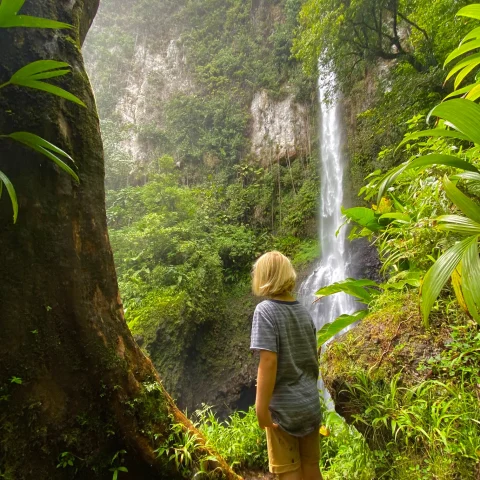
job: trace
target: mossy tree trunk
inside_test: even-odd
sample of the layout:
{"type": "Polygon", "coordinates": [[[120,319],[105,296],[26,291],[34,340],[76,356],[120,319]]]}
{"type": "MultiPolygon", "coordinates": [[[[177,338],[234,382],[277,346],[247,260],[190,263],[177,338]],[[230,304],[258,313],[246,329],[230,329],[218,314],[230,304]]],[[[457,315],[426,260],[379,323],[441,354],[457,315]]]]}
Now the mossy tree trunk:
{"type": "MultiPolygon", "coordinates": [[[[124,320],[107,230],[104,197],[104,169],[102,145],[93,95],[84,68],[80,47],[98,6],[98,0],[27,0],[22,13],[61,20],[75,25],[74,30],[0,29],[0,84],[9,79],[11,74],[29,62],[40,59],[53,59],[69,62],[74,72],[60,84],[87,103],[87,109],[42,92],[9,86],[0,91],[0,133],[27,131],[38,134],[67,151],[75,158],[81,183],[77,186],[72,179],[44,157],[6,139],[0,139],[0,168],[13,182],[19,198],[19,217],[16,226],[12,222],[12,209],[5,192],[0,202],[0,478],[20,480],[113,478],[111,468],[125,466],[130,472],[120,474],[119,479],[182,478],[167,457],[158,459],[153,450],[168,438],[172,422],[184,423],[186,429],[194,429],[163,389],[152,365],[134,342],[124,320]],[[65,451],[73,466],[57,467],[59,457],[65,451]]],[[[237,478],[221,460],[219,465],[227,478],[237,478]]],[[[208,453],[202,446],[196,453],[197,458],[208,453]]]]}

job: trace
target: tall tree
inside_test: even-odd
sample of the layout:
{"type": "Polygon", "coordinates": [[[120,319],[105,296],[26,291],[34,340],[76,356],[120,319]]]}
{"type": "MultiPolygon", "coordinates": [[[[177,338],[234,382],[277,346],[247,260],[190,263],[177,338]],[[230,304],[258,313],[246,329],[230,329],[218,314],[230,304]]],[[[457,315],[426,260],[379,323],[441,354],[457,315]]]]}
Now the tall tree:
{"type": "MultiPolygon", "coordinates": [[[[14,183],[19,199],[18,224],[12,224],[11,206],[5,194],[0,200],[0,410],[0,479],[112,478],[112,472],[124,478],[183,478],[181,471],[169,457],[169,449],[172,445],[172,424],[177,424],[191,436],[198,433],[178,410],[164,389],[151,363],[138,348],[125,324],[108,237],[104,201],[104,171],[102,146],[94,99],[84,68],[80,47],[96,12],[99,0],[46,0],[27,2],[21,13],[60,20],[74,25],[73,30],[0,29],[0,84],[21,67],[37,59],[51,59],[69,62],[73,74],[62,79],[62,86],[83,100],[87,108],[35,90],[21,90],[11,85],[0,93],[0,132],[30,131],[56,144],[75,158],[80,179],[79,185],[44,157],[6,139],[0,139],[0,167],[14,183]],[[158,457],[154,449],[164,446],[168,454],[158,457]]],[[[203,462],[206,470],[221,470],[226,478],[237,478],[224,462],[208,460],[209,453],[199,438],[193,458],[203,462]]]]}
{"type": "Polygon", "coordinates": [[[304,67],[311,73],[316,71],[319,60],[322,67],[333,65],[341,81],[352,76],[356,68],[375,63],[379,60],[395,60],[408,63],[417,71],[422,72],[439,65],[443,60],[442,56],[449,46],[452,38],[457,38],[461,29],[461,22],[451,22],[455,11],[466,2],[462,0],[440,0],[433,2],[426,0],[307,0],[300,11],[300,28],[293,49],[296,56],[304,62],[304,67]]]}

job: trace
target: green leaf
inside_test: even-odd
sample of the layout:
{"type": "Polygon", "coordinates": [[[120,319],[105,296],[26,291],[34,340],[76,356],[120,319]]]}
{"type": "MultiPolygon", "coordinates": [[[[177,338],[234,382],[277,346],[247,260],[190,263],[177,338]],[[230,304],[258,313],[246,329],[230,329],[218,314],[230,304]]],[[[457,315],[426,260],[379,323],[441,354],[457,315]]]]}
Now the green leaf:
{"type": "Polygon", "coordinates": [[[33,75],[32,75],[31,79],[34,80],[41,80],[46,79],[53,78],[66,75],[72,72],[70,71],[72,70],[65,69],[63,70],[57,70],[49,72],[40,73],[33,75]]]}
{"type": "Polygon", "coordinates": [[[457,12],[457,16],[463,16],[472,18],[476,19],[480,19],[480,4],[471,4],[473,5],[469,5],[462,8],[457,12]]]}
{"type": "Polygon", "coordinates": [[[444,96],[444,101],[450,98],[467,94],[475,87],[479,85],[479,83],[475,83],[466,86],[460,89],[454,91],[449,94],[445,97],[444,96]]]}
{"type": "Polygon", "coordinates": [[[74,95],[61,88],[47,83],[34,80],[30,80],[22,82],[22,86],[36,89],[44,91],[58,96],[64,98],[77,104],[81,106],[86,107],[86,105],[78,98],[74,95]]]}
{"type": "Polygon", "coordinates": [[[480,60],[476,59],[478,60],[472,61],[470,61],[468,65],[460,71],[456,77],[454,84],[454,88],[457,89],[459,86],[468,75],[480,64],[480,60]]]}
{"type": "Polygon", "coordinates": [[[67,153],[58,147],[39,136],[28,132],[15,132],[7,136],[22,143],[35,144],[52,151],[67,158],[73,162],[74,162],[73,158],[67,153]]]}
{"type": "Polygon", "coordinates": [[[437,218],[437,222],[441,222],[437,229],[441,230],[450,231],[461,234],[468,235],[480,234],[480,224],[468,218],[462,216],[456,215],[444,215],[437,218]]]}
{"type": "Polygon", "coordinates": [[[421,309],[424,323],[428,326],[428,319],[433,306],[445,284],[461,261],[463,255],[474,239],[478,238],[476,237],[470,237],[462,241],[457,243],[441,256],[428,271],[423,280],[421,290],[421,309]]]}
{"type": "MultiPolygon", "coordinates": [[[[6,175],[0,170],[0,185],[4,184],[6,188],[10,198],[12,204],[13,212],[13,223],[16,223],[18,215],[18,203],[16,193],[12,183],[6,175]]],[[[3,187],[0,190],[0,194],[2,193],[3,187]]]]}
{"type": "Polygon", "coordinates": [[[337,318],[334,322],[325,324],[320,330],[317,334],[317,343],[318,347],[320,347],[329,340],[344,329],[356,322],[361,320],[368,315],[368,310],[361,310],[349,315],[343,315],[337,318]]]}
{"type": "Polygon", "coordinates": [[[17,15],[24,4],[26,0],[2,0],[0,4],[0,28],[19,27],[42,28],[51,28],[55,29],[72,28],[71,25],[53,20],[37,17],[21,15],[17,15]]]}
{"type": "Polygon", "coordinates": [[[479,100],[477,99],[480,98],[480,84],[475,84],[469,91],[465,98],[468,100],[473,101],[479,100]]]}
{"type": "Polygon", "coordinates": [[[68,68],[71,66],[67,63],[53,60],[39,60],[30,63],[21,68],[16,72],[12,75],[11,80],[12,81],[27,79],[33,75],[43,73],[49,71],[59,69],[68,68]]]}
{"type": "Polygon", "coordinates": [[[342,213],[350,220],[368,229],[373,232],[380,230],[382,228],[379,224],[374,211],[370,209],[363,207],[356,207],[348,209],[342,209],[342,213]]]}
{"type": "Polygon", "coordinates": [[[464,172],[452,176],[451,178],[454,179],[459,179],[480,182],[480,173],[470,172],[464,172]]]}
{"type": "Polygon", "coordinates": [[[464,194],[445,176],[443,181],[446,193],[448,197],[464,214],[475,222],[480,223],[480,206],[464,194]]]}
{"type": "Polygon", "coordinates": [[[462,259],[462,279],[461,286],[465,302],[472,317],[480,324],[480,262],[478,242],[479,238],[477,235],[476,241],[471,243],[462,259]]]}
{"type": "Polygon", "coordinates": [[[4,86],[10,84],[37,89],[48,92],[61,97],[85,107],[84,103],[74,95],[57,86],[39,80],[62,76],[71,72],[65,67],[69,67],[68,63],[51,60],[40,60],[31,63],[18,70],[4,86]]]}
{"type": "Polygon", "coordinates": [[[0,19],[6,17],[14,15],[16,15],[25,3],[25,0],[2,0],[0,4],[0,19]]]}
{"type": "Polygon", "coordinates": [[[446,82],[455,74],[461,70],[462,70],[472,64],[472,63],[478,65],[480,62],[480,54],[477,54],[469,56],[468,57],[460,62],[451,69],[446,78],[445,81],[446,82]]]}
{"type": "Polygon", "coordinates": [[[47,157],[53,161],[62,169],[70,175],[79,183],[79,177],[68,165],[55,155],[55,153],[65,157],[73,162],[72,157],[58,147],[52,144],[46,140],[34,134],[27,132],[15,132],[11,134],[3,136],[3,137],[12,139],[29,147],[47,157]]]}
{"type": "Polygon", "coordinates": [[[480,42],[479,38],[474,40],[470,41],[459,46],[459,47],[449,54],[447,58],[444,63],[444,67],[453,60],[466,53],[476,49],[480,47],[480,42]]]}
{"type": "Polygon", "coordinates": [[[395,151],[405,144],[410,142],[410,141],[425,137],[431,137],[454,138],[469,141],[469,138],[462,134],[454,130],[441,129],[436,129],[420,131],[409,134],[404,138],[396,148],[395,151]]]}
{"type": "Polygon", "coordinates": [[[406,270],[408,271],[403,271],[394,276],[389,279],[387,283],[382,284],[381,287],[386,290],[389,289],[401,290],[407,285],[414,287],[420,287],[421,283],[421,279],[422,273],[419,271],[414,271],[406,270]]]}
{"type": "Polygon", "coordinates": [[[471,101],[463,99],[453,99],[442,103],[433,108],[428,117],[433,116],[439,117],[447,121],[457,130],[469,138],[469,140],[480,145],[480,106],[477,104],[471,101]]]}
{"type": "Polygon", "coordinates": [[[327,296],[342,292],[353,296],[367,303],[368,303],[380,292],[370,287],[378,287],[377,283],[371,280],[365,279],[355,280],[357,279],[348,278],[346,280],[329,285],[322,288],[316,292],[317,301],[327,296]]]}
{"type": "Polygon", "coordinates": [[[21,15],[15,15],[7,18],[0,18],[0,28],[8,28],[17,27],[34,28],[57,29],[70,29],[74,27],[66,23],[48,19],[37,17],[21,15]]]}
{"type": "Polygon", "coordinates": [[[384,219],[392,220],[401,222],[402,223],[409,223],[411,222],[411,218],[408,214],[397,212],[393,212],[391,213],[387,213],[380,216],[378,220],[379,222],[384,219]]]}
{"type": "Polygon", "coordinates": [[[413,161],[407,162],[387,172],[380,182],[378,189],[377,202],[379,203],[385,192],[397,179],[403,172],[409,169],[419,168],[438,164],[457,168],[478,173],[480,173],[476,167],[470,163],[460,159],[454,156],[438,154],[432,154],[417,158],[413,161]]]}
{"type": "Polygon", "coordinates": [[[463,39],[461,43],[462,44],[470,40],[480,38],[480,27],[477,27],[468,33],[463,39]]]}

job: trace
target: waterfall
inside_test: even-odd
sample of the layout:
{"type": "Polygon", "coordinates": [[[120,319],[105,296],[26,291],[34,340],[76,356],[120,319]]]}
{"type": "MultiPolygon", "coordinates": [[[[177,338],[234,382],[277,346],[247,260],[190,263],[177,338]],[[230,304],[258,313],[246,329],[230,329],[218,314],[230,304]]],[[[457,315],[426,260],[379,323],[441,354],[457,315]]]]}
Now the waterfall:
{"type": "Polygon", "coordinates": [[[343,181],[346,164],[342,149],[343,140],[342,136],[341,113],[339,98],[335,95],[331,95],[327,100],[327,91],[335,91],[335,79],[333,75],[319,78],[318,88],[319,94],[320,127],[319,136],[321,146],[319,164],[321,181],[319,223],[319,240],[321,252],[319,261],[315,267],[314,271],[302,284],[299,290],[299,300],[309,309],[318,330],[325,324],[333,321],[342,314],[352,313],[356,308],[353,298],[343,293],[339,293],[313,304],[315,298],[314,294],[319,288],[348,278],[348,248],[346,236],[346,228],[339,229],[344,221],[341,211],[344,195],[343,181]]]}

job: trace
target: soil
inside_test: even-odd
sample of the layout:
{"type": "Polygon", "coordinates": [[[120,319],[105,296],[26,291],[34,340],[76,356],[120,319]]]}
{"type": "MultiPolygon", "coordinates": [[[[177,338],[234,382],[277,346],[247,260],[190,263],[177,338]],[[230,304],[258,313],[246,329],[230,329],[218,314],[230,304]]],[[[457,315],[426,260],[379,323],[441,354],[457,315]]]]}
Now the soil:
{"type": "Polygon", "coordinates": [[[245,480],[274,480],[278,477],[270,473],[261,472],[249,471],[245,471],[241,473],[241,474],[244,479],[245,480]]]}

